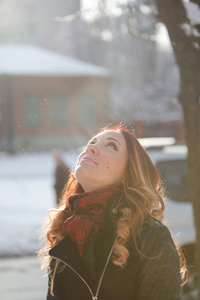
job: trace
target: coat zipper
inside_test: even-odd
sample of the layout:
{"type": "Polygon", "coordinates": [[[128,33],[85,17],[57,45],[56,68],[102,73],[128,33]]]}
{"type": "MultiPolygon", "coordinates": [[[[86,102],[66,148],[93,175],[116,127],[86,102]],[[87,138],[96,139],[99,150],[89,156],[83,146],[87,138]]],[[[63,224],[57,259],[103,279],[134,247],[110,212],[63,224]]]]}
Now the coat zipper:
{"type": "Polygon", "coordinates": [[[101,285],[103,278],[104,275],[107,268],[107,266],[111,257],[113,250],[115,242],[117,241],[119,237],[116,237],[116,238],[110,251],[105,265],[99,280],[96,292],[96,298],[93,299],[96,300],[98,299],[98,296],[101,285]]]}
{"type": "Polygon", "coordinates": [[[92,299],[94,300],[98,300],[96,299],[95,298],[95,297],[90,287],[87,283],[77,271],[75,270],[68,264],[62,260],[54,256],[49,255],[51,256],[51,257],[57,260],[58,260],[69,267],[71,270],[75,272],[78,276],[85,284],[88,288],[92,296],[92,299]]]}
{"type": "Polygon", "coordinates": [[[110,251],[105,265],[99,280],[95,296],[91,288],[90,287],[81,275],[68,264],[62,260],[54,256],[49,255],[54,259],[58,260],[68,266],[71,270],[75,272],[80,279],[82,280],[89,290],[91,294],[92,298],[92,300],[98,300],[98,296],[100,289],[103,278],[108,265],[110,259],[113,251],[114,245],[114,244],[118,239],[118,237],[117,236],[110,251]]]}

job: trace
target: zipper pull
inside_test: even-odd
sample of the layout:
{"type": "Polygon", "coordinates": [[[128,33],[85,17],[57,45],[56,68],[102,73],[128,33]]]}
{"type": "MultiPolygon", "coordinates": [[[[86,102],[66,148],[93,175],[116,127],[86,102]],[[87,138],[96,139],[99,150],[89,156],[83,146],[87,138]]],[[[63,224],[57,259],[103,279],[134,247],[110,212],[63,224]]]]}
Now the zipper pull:
{"type": "Polygon", "coordinates": [[[92,299],[93,300],[98,300],[97,296],[93,296],[92,299]]]}

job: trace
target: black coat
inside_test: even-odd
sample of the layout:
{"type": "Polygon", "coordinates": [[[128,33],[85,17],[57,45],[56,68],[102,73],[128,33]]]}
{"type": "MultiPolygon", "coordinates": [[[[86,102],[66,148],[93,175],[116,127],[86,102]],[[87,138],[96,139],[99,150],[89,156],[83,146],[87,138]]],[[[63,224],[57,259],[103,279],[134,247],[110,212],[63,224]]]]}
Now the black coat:
{"type": "MultiPolygon", "coordinates": [[[[147,218],[144,223],[144,227],[141,237],[138,241],[139,248],[144,255],[139,254],[133,244],[128,245],[130,255],[128,259],[127,264],[123,269],[114,265],[110,259],[104,274],[98,295],[98,300],[177,300],[181,299],[180,276],[180,266],[178,254],[170,233],[166,226],[152,218],[147,218]],[[145,259],[144,254],[149,257],[145,259]]],[[[97,234],[93,248],[95,260],[96,274],[94,279],[92,279],[85,267],[78,251],[77,245],[67,236],[57,245],[51,249],[49,254],[56,259],[59,259],[67,264],[64,270],[56,274],[54,285],[54,297],[50,295],[50,291],[48,289],[47,300],[89,300],[97,298],[92,298],[92,292],[95,296],[100,277],[104,268],[111,248],[115,239],[113,231],[108,225],[97,234]]],[[[51,275],[48,282],[51,283],[51,275]]]]}

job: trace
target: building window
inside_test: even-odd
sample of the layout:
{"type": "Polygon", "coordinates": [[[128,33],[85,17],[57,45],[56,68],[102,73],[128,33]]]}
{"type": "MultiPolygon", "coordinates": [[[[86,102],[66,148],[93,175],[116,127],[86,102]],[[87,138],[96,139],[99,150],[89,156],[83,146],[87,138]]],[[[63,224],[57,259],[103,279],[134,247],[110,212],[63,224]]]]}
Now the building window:
{"type": "Polygon", "coordinates": [[[57,95],[53,97],[53,120],[54,124],[58,125],[59,126],[65,125],[68,123],[69,117],[67,107],[67,97],[64,95],[57,95]]]}
{"type": "Polygon", "coordinates": [[[39,96],[31,95],[29,96],[27,96],[25,100],[25,121],[27,125],[33,127],[37,126],[41,124],[42,116],[42,112],[40,104],[41,100],[39,96]]]}
{"type": "Polygon", "coordinates": [[[90,95],[86,94],[85,94],[81,96],[81,116],[82,124],[88,126],[92,126],[96,124],[97,115],[96,114],[96,102],[94,97],[90,95]]]}

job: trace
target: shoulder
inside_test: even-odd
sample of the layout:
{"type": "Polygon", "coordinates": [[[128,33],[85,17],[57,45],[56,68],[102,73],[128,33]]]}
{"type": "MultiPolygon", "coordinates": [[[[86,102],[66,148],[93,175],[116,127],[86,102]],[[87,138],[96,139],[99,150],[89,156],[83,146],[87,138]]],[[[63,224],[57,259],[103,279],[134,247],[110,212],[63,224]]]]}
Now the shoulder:
{"type": "Polygon", "coordinates": [[[157,237],[159,236],[160,238],[168,236],[169,237],[171,237],[171,234],[169,229],[168,228],[168,227],[158,220],[152,217],[148,216],[149,217],[146,217],[144,221],[143,226],[142,232],[144,236],[148,236],[153,237],[151,236],[157,237]]]}
{"type": "Polygon", "coordinates": [[[160,230],[166,229],[168,230],[167,226],[165,225],[160,221],[151,216],[147,216],[144,220],[144,224],[143,222],[144,226],[145,226],[149,228],[151,228],[159,231],[160,230]]]}
{"type": "Polygon", "coordinates": [[[143,227],[143,231],[141,234],[141,244],[138,263],[138,291],[139,299],[147,299],[151,300],[160,299],[166,300],[173,299],[180,300],[181,289],[181,285],[180,264],[179,255],[170,232],[168,228],[163,224],[154,218],[148,217],[144,222],[143,227]]]}
{"type": "Polygon", "coordinates": [[[143,227],[140,238],[141,242],[141,249],[144,250],[147,255],[155,255],[155,254],[160,252],[161,251],[165,251],[169,252],[173,254],[177,254],[176,246],[170,231],[167,226],[166,226],[161,222],[152,217],[147,217],[144,221],[143,227]]]}

